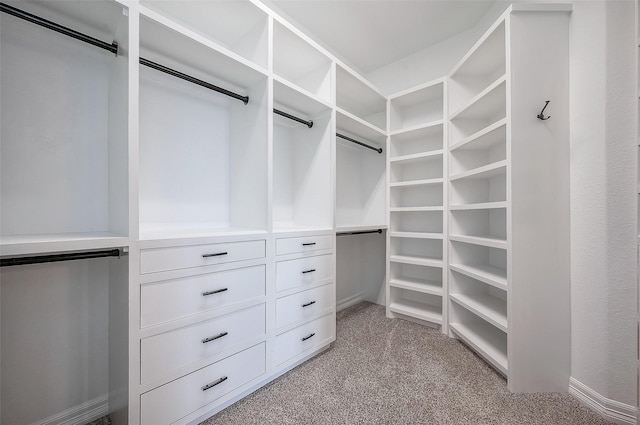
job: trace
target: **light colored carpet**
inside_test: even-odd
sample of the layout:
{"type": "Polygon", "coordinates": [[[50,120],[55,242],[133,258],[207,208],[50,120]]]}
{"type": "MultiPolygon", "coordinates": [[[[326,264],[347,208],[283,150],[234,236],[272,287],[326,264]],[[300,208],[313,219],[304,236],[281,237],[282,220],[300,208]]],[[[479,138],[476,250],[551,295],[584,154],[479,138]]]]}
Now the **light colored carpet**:
{"type": "Polygon", "coordinates": [[[565,394],[512,394],[507,390],[505,380],[478,357],[457,341],[449,338],[434,330],[407,321],[386,319],[383,307],[369,303],[362,303],[338,313],[337,339],[331,348],[202,423],[201,425],[295,424],[317,425],[336,424],[423,424],[570,425],[593,425],[609,423],[565,394]]]}

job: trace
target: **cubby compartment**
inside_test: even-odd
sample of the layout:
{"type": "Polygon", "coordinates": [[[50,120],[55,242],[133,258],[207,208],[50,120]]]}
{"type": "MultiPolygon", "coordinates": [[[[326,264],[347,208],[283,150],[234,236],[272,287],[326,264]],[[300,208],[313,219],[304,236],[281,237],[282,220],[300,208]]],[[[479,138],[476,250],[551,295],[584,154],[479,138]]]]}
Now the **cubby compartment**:
{"type": "Polygon", "coordinates": [[[266,69],[267,65],[268,43],[268,15],[249,1],[243,0],[229,1],[173,0],[141,0],[142,5],[180,24],[205,38],[214,42],[234,53],[266,69]]]}
{"type": "Polygon", "coordinates": [[[427,234],[438,234],[442,235],[443,231],[443,210],[438,211],[390,211],[390,231],[395,232],[427,234]]]}
{"type": "Polygon", "coordinates": [[[507,348],[507,334],[457,303],[451,302],[449,329],[460,339],[472,348],[482,357],[504,375],[508,373],[507,348]]]}
{"type": "Polygon", "coordinates": [[[169,28],[149,16],[140,15],[140,54],[143,59],[232,92],[225,94],[177,77],[171,72],[160,72],[155,65],[140,67],[139,193],[140,239],[255,232],[267,230],[267,112],[267,79],[265,75],[188,36],[190,32],[174,23],[169,28]]]}
{"type": "Polygon", "coordinates": [[[504,249],[465,243],[466,242],[450,241],[449,259],[450,269],[498,288],[507,290],[507,251],[504,249]]]}
{"type": "Polygon", "coordinates": [[[443,183],[437,183],[435,184],[425,184],[402,186],[390,186],[390,208],[418,207],[443,206],[443,183]]]}
{"type": "Polygon", "coordinates": [[[507,198],[506,191],[506,164],[500,162],[499,167],[491,168],[480,173],[459,178],[455,180],[451,180],[450,203],[453,209],[458,206],[489,205],[494,203],[505,202],[507,198]]]}
{"type": "Polygon", "coordinates": [[[0,108],[1,145],[0,176],[0,239],[3,255],[18,255],[56,250],[68,250],[120,246],[129,234],[128,131],[129,127],[128,74],[129,31],[128,10],[120,4],[108,1],[75,1],[55,2],[9,1],[5,5],[30,13],[103,41],[106,47],[92,45],[5,13],[0,13],[0,58],[2,65],[0,108]]]}
{"type": "Polygon", "coordinates": [[[0,354],[2,361],[0,368],[0,400],[2,407],[0,422],[4,424],[52,424],[71,417],[77,422],[80,412],[84,421],[91,421],[109,413],[114,424],[126,414],[128,391],[128,294],[128,257],[103,258],[3,267],[0,285],[0,354]]]}
{"type": "Polygon", "coordinates": [[[442,323],[442,297],[437,295],[396,287],[390,287],[390,293],[389,312],[441,325],[442,323]]]}
{"type": "Polygon", "coordinates": [[[352,228],[376,226],[386,226],[386,156],[383,148],[386,144],[386,136],[345,114],[338,112],[336,116],[336,126],[338,134],[368,145],[373,149],[368,148],[341,137],[336,137],[336,215],[335,220],[337,228],[352,228]],[[374,149],[383,149],[381,152],[374,149]]]}
{"type": "Polygon", "coordinates": [[[402,157],[417,154],[428,152],[439,151],[443,149],[443,123],[439,122],[434,124],[395,134],[390,137],[390,158],[402,157]]]}
{"type": "Polygon", "coordinates": [[[411,155],[390,159],[390,183],[395,183],[439,179],[443,178],[443,151],[433,151],[428,153],[411,155]]]}
{"type": "Polygon", "coordinates": [[[275,232],[302,230],[324,230],[333,228],[333,199],[331,171],[332,111],[325,105],[292,89],[287,85],[276,83],[274,87],[274,105],[276,109],[306,121],[312,122],[312,127],[275,113],[273,121],[273,228],[275,232]]]}
{"type": "Polygon", "coordinates": [[[454,240],[491,246],[498,248],[507,248],[506,208],[496,208],[494,209],[466,210],[451,211],[450,230],[450,239],[454,240]]]}
{"type": "Polygon", "coordinates": [[[391,133],[418,127],[422,127],[435,122],[443,120],[444,112],[444,81],[439,81],[435,83],[429,83],[419,88],[414,88],[390,98],[389,108],[390,114],[390,129],[391,133]]]}
{"type": "Polygon", "coordinates": [[[476,170],[496,164],[507,159],[506,150],[506,120],[501,120],[496,124],[472,139],[468,139],[450,150],[450,175],[454,176],[476,170]]]}
{"type": "Polygon", "coordinates": [[[331,74],[332,76],[332,61],[326,56],[314,47],[280,23],[274,20],[274,40],[273,65],[274,73],[281,78],[294,84],[326,102],[333,102],[331,74]]]}
{"type": "Polygon", "coordinates": [[[450,294],[449,296],[451,300],[504,332],[507,332],[508,325],[507,320],[507,295],[506,291],[487,284],[460,273],[452,271],[449,282],[450,294]]]}
{"type": "Polygon", "coordinates": [[[337,107],[353,115],[381,131],[387,131],[387,117],[386,112],[387,102],[386,98],[375,89],[367,82],[339,65],[336,65],[336,103],[337,107]]]}
{"type": "Polygon", "coordinates": [[[501,21],[481,39],[477,43],[452,71],[449,80],[449,92],[450,112],[454,112],[465,106],[475,97],[506,73],[506,45],[505,22],[501,21]]]}
{"type": "Polygon", "coordinates": [[[412,238],[391,238],[389,258],[391,262],[430,266],[442,266],[443,254],[443,241],[436,239],[412,238]]]}
{"type": "Polygon", "coordinates": [[[443,295],[443,269],[439,267],[434,267],[397,263],[390,264],[390,272],[389,287],[400,288],[418,292],[441,296],[443,295]]]}

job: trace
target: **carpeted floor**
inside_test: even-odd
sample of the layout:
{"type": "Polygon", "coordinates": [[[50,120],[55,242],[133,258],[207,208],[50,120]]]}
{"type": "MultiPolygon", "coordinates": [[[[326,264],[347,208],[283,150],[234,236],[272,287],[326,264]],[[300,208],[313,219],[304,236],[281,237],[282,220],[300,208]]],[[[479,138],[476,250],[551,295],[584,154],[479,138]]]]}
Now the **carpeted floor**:
{"type": "Polygon", "coordinates": [[[369,303],[362,303],[338,313],[337,340],[331,348],[204,422],[200,425],[297,424],[420,424],[585,425],[609,424],[596,414],[581,405],[567,394],[512,394],[507,390],[505,380],[479,358],[460,343],[426,327],[400,320],[388,320],[384,314],[384,307],[369,303]]]}

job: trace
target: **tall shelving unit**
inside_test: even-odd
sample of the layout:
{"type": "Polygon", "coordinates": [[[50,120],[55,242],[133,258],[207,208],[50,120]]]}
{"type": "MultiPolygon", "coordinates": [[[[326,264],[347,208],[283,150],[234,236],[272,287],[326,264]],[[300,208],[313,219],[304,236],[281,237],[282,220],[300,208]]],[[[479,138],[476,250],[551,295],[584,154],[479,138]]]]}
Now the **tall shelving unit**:
{"type": "Polygon", "coordinates": [[[521,392],[565,390],[568,384],[569,368],[569,308],[568,109],[568,6],[555,5],[543,10],[513,4],[464,57],[449,75],[449,308],[450,334],[462,340],[506,377],[511,390],[521,392]],[[543,106],[550,99],[554,109],[552,121],[542,121],[536,118],[534,105],[543,106]],[[545,64],[527,68],[526,63],[545,64]]]}
{"type": "Polygon", "coordinates": [[[388,196],[389,202],[390,225],[387,241],[387,277],[387,316],[414,319],[441,327],[446,333],[446,279],[445,266],[447,262],[446,237],[446,169],[444,142],[446,135],[445,116],[446,80],[440,79],[389,97],[388,107],[390,127],[388,164],[389,172],[388,196]]]}

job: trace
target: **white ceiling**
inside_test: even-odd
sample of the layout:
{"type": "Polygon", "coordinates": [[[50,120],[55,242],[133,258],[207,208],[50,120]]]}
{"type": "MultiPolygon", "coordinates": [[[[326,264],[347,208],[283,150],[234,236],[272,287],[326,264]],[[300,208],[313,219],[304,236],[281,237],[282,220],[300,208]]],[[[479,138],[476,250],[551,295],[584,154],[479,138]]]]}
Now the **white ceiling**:
{"type": "Polygon", "coordinates": [[[495,0],[270,0],[266,2],[293,23],[299,25],[303,31],[349,65],[365,74],[453,36],[476,25],[495,2],[495,0]]]}

